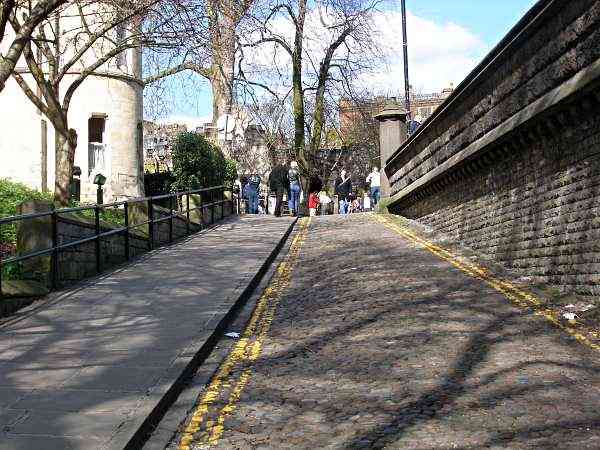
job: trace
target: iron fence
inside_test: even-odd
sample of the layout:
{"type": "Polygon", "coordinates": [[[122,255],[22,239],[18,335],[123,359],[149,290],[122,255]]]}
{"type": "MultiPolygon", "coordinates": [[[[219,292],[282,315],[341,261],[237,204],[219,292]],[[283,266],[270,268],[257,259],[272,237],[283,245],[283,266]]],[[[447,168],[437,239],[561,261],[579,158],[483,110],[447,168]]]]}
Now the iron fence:
{"type": "Polygon", "coordinates": [[[109,203],[58,209],[45,212],[40,212],[0,218],[0,226],[21,226],[28,221],[45,218],[49,221],[51,246],[22,254],[15,251],[16,247],[11,245],[13,251],[0,251],[0,296],[3,296],[2,286],[6,268],[31,259],[50,256],[49,288],[54,289],[60,286],[59,276],[60,252],[85,244],[94,243],[95,265],[95,273],[101,273],[105,269],[102,265],[102,240],[112,236],[123,235],[124,261],[131,261],[131,239],[146,240],[147,250],[149,251],[162,244],[159,232],[157,238],[156,228],[163,223],[168,222],[168,243],[174,242],[174,221],[177,219],[185,223],[185,235],[189,235],[224,217],[226,204],[230,203],[232,213],[240,207],[234,209],[234,193],[231,187],[222,185],[213,187],[109,203]],[[93,234],[65,243],[59,241],[59,225],[66,215],[87,213],[87,217],[93,220],[93,234]],[[105,226],[102,222],[103,211],[118,210],[121,224],[114,228],[105,226]],[[143,216],[148,219],[137,223],[131,223],[133,205],[139,205],[148,211],[143,216]],[[197,215],[199,222],[193,221],[191,215],[194,211],[200,211],[197,215]],[[226,198],[225,192],[231,192],[230,197],[226,198]],[[190,206],[191,197],[196,204],[190,206]],[[194,196],[198,198],[197,204],[194,196]]]}

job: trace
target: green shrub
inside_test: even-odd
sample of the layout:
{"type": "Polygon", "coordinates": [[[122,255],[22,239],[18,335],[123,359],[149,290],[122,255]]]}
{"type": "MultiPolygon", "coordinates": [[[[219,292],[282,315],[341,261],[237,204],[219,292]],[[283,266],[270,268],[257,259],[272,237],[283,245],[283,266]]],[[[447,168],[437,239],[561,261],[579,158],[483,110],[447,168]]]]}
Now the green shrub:
{"type": "Polygon", "coordinates": [[[214,145],[199,134],[188,132],[179,135],[175,141],[172,154],[173,164],[173,175],[175,180],[169,189],[173,192],[197,189],[230,183],[237,178],[237,170],[235,161],[228,160],[218,146],[214,145]]]}
{"type": "Polygon", "coordinates": [[[175,182],[171,185],[171,191],[183,191],[191,189],[198,189],[202,187],[208,187],[213,169],[213,145],[201,136],[195,133],[187,132],[179,135],[176,140],[174,145],[172,157],[173,161],[173,174],[175,178],[175,182]]]}
{"type": "Polygon", "coordinates": [[[377,213],[382,214],[389,214],[388,206],[392,203],[390,198],[382,198],[377,205],[376,210],[377,213]]]}
{"type": "Polygon", "coordinates": [[[227,159],[226,158],[225,165],[226,163],[225,172],[225,176],[224,181],[229,184],[233,183],[237,178],[238,176],[237,168],[237,164],[235,160],[227,159]]]}
{"type": "MultiPolygon", "coordinates": [[[[31,200],[43,200],[52,201],[52,193],[43,193],[29,188],[23,184],[11,181],[7,179],[0,179],[0,217],[4,217],[16,215],[17,211],[17,205],[23,202],[31,200]]],[[[16,241],[16,224],[4,225],[0,226],[0,243],[14,244],[16,241]]]]}
{"type": "MultiPolygon", "coordinates": [[[[100,209],[100,220],[109,224],[117,226],[125,226],[125,215],[123,209],[113,207],[111,208],[104,208],[100,209]]],[[[92,208],[73,213],[75,216],[94,221],[95,219],[95,210],[92,208]]],[[[70,201],[69,207],[92,206],[95,204],[87,203],[82,203],[74,201],[70,201]]]]}

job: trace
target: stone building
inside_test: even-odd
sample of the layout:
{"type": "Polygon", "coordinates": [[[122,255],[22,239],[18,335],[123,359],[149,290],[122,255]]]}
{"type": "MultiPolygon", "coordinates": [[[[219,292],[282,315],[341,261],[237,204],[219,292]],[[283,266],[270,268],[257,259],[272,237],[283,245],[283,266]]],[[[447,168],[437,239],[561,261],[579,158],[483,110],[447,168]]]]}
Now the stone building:
{"type": "Polygon", "coordinates": [[[219,118],[216,123],[206,123],[196,128],[196,132],[202,135],[220,147],[226,157],[236,161],[239,176],[257,173],[262,177],[265,188],[271,169],[271,157],[266,137],[266,131],[263,126],[255,123],[247,112],[242,108],[234,108],[234,112],[229,115],[225,115],[219,118]]]}
{"type": "Polygon", "coordinates": [[[145,171],[153,173],[168,171],[172,170],[173,166],[172,157],[172,147],[175,140],[180,133],[188,132],[186,124],[159,124],[145,120],[143,126],[144,135],[143,139],[144,167],[145,171]]]}
{"type": "MultiPolygon", "coordinates": [[[[376,128],[375,116],[382,111],[389,99],[383,96],[378,96],[370,100],[360,101],[355,101],[345,98],[340,100],[339,105],[340,130],[342,137],[348,136],[357,126],[360,122],[360,126],[371,126],[376,128]]],[[[444,89],[438,93],[422,94],[411,92],[411,118],[422,124],[450,95],[455,87],[451,84],[449,88],[444,89]]],[[[391,101],[399,103],[400,107],[404,108],[404,100],[396,100],[396,97],[392,97],[391,101]]]]}
{"type": "MultiPolygon", "coordinates": [[[[107,178],[104,197],[105,201],[141,196],[143,191],[142,120],[142,84],[134,80],[141,78],[141,49],[135,48],[124,52],[95,71],[96,75],[89,75],[75,93],[69,109],[68,118],[70,127],[76,130],[78,135],[78,144],[75,154],[75,165],[81,169],[80,182],[81,200],[94,201],[96,197],[96,186],[92,184],[96,174],[101,173],[107,178]],[[111,78],[111,75],[125,75],[132,80],[111,78]]],[[[0,96],[0,178],[8,178],[25,184],[32,188],[44,191],[53,191],[55,182],[54,131],[51,123],[33,104],[25,95],[15,81],[10,78],[0,96]]],[[[61,93],[79,76],[78,66],[73,66],[60,85],[61,93]]],[[[35,91],[35,84],[22,59],[16,69],[35,91]]],[[[63,23],[61,39],[67,42],[70,33],[76,33],[78,29],[73,23],[63,23]]],[[[75,50],[67,48],[63,57],[68,57],[75,50]]],[[[66,20],[72,21],[76,14],[69,16],[65,14],[66,20]]],[[[7,33],[12,31],[9,26],[7,33]]]]}

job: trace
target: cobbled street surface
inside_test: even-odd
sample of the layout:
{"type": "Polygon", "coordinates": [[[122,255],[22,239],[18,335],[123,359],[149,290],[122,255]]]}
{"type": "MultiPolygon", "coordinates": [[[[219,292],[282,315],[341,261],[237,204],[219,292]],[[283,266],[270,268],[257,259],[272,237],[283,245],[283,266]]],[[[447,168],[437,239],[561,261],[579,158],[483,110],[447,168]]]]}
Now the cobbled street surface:
{"type": "MultiPolygon", "coordinates": [[[[586,347],[544,319],[513,306],[500,292],[459,270],[377,222],[372,215],[314,217],[292,272],[290,285],[283,293],[261,354],[252,365],[250,377],[234,408],[224,423],[224,433],[214,448],[224,449],[284,448],[497,449],[600,449],[600,353],[586,347]]],[[[190,448],[204,448],[193,442],[190,448]]]]}

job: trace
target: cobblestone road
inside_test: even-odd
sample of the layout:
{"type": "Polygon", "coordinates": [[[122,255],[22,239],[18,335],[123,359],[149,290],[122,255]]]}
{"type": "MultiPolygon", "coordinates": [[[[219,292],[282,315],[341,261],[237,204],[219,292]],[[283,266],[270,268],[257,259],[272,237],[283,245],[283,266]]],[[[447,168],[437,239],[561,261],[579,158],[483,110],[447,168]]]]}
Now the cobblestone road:
{"type": "Polygon", "coordinates": [[[263,341],[246,363],[232,366],[210,398],[202,413],[184,446],[179,435],[174,448],[207,448],[206,441],[221,449],[285,448],[496,449],[600,449],[600,354],[542,318],[515,307],[501,292],[399,235],[366,214],[347,217],[315,218],[293,246],[284,269],[268,294],[279,299],[270,328],[262,324],[263,341]]]}

